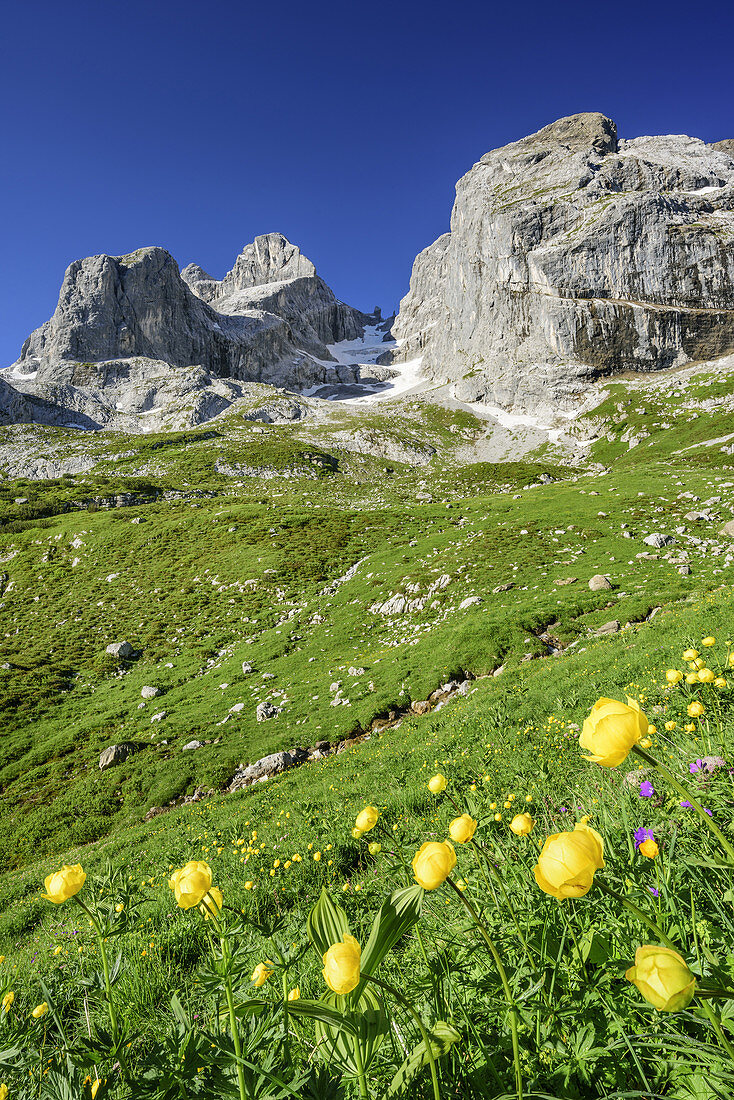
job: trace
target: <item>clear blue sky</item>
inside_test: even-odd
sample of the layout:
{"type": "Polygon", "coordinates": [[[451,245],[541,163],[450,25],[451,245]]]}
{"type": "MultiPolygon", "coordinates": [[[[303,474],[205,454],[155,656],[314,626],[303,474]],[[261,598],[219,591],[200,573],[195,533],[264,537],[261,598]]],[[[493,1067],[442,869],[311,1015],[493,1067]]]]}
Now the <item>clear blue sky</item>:
{"type": "Polygon", "coordinates": [[[582,4],[462,2],[424,3],[372,0],[368,3],[247,0],[127,0],[123,3],[29,0],[5,6],[0,47],[0,199],[0,367],[14,361],[27,334],[52,314],[66,265],[78,257],[98,253],[121,254],[150,243],[167,247],[182,267],[193,260],[221,278],[243,245],[262,232],[281,231],[308,255],[341,299],[367,310],[378,304],[389,312],[406,292],[413,256],[447,228],[455,181],[484,153],[575,111],[600,110],[614,118],[624,138],[653,133],[689,133],[710,141],[734,136],[734,7],[729,3],[696,4],[642,0],[582,4]]]}

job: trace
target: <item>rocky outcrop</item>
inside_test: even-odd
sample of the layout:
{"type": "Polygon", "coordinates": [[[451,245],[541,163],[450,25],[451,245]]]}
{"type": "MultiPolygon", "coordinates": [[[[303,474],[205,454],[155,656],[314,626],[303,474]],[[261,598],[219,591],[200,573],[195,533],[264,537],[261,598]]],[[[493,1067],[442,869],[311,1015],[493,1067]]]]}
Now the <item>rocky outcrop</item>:
{"type": "Polygon", "coordinates": [[[334,362],[326,344],[360,337],[368,317],[338,301],[328,286],[316,274],[313,264],[280,234],[267,234],[245,248],[227,276],[220,283],[196,265],[189,265],[182,278],[174,258],[162,248],[148,247],[122,257],[99,255],[74,262],[67,270],[53,317],[28,338],[17,361],[0,382],[0,423],[39,421],[91,428],[107,426],[129,430],[194,425],[216,416],[244,395],[243,385],[261,382],[293,390],[340,380],[329,365],[334,362]]]}
{"type": "Polygon", "coordinates": [[[619,140],[614,122],[600,114],[589,113],[562,119],[524,139],[486,154],[458,183],[450,230],[416,258],[409,290],[393,327],[401,360],[424,354],[423,367],[432,377],[455,380],[457,397],[533,412],[544,403],[570,406],[589,380],[623,371],[649,371],[719,357],[734,349],[734,152],[727,141],[711,145],[685,135],[619,140]]]}

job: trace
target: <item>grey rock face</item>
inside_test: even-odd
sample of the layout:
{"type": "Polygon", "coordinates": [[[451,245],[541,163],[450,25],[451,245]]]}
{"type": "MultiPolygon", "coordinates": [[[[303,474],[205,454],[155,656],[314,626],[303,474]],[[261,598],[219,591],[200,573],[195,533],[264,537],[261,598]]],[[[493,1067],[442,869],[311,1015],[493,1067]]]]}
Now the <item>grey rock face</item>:
{"type": "Polygon", "coordinates": [[[235,773],[228,789],[231,792],[271,777],[302,763],[307,759],[308,755],[307,751],[301,748],[295,748],[291,750],[271,754],[249,765],[239,767],[235,773]]]}
{"type": "Polygon", "coordinates": [[[339,380],[328,368],[332,357],[325,344],[360,337],[368,317],[338,301],[307,259],[280,234],[270,234],[247,246],[224,281],[214,280],[197,265],[189,265],[182,277],[173,258],[163,248],[149,247],[121,257],[101,255],[77,261],[67,269],[54,316],[26,340],[19,359],[0,381],[0,423],[27,422],[57,423],[89,428],[109,426],[133,431],[144,414],[146,430],[182,424],[194,425],[217,415],[244,394],[242,384],[262,382],[294,389],[339,380]],[[172,412],[179,417],[175,425],[165,423],[172,412]]]}
{"type": "Polygon", "coordinates": [[[141,697],[144,699],[151,699],[155,698],[161,694],[160,688],[153,686],[147,685],[142,687],[141,692],[141,697]]]}
{"type": "Polygon", "coordinates": [[[279,708],[267,700],[260,703],[256,709],[256,717],[258,722],[276,718],[281,712],[281,708],[279,708]]]}
{"type": "Polygon", "coordinates": [[[458,183],[450,230],[416,258],[409,290],[393,327],[402,359],[424,354],[423,368],[433,377],[455,379],[457,397],[526,409],[548,402],[571,405],[590,379],[626,370],[645,371],[721,356],[734,349],[734,152],[726,141],[713,146],[686,136],[646,137],[620,142],[612,120],[591,112],[562,119],[520,141],[486,154],[458,183]]]}
{"type": "Polygon", "coordinates": [[[110,746],[101,753],[99,760],[99,770],[105,770],[108,768],[124,762],[142,747],[134,742],[122,742],[118,744],[110,746]]]}

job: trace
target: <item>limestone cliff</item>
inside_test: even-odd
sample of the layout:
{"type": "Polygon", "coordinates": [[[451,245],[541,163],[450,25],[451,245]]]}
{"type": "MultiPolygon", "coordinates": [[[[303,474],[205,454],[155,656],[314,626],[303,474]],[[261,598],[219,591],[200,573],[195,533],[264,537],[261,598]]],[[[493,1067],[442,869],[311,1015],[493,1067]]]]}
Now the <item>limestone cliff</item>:
{"type": "Polygon", "coordinates": [[[734,349],[734,149],[728,140],[711,145],[687,136],[647,137],[619,141],[615,124],[601,114],[588,113],[564,118],[517,142],[485,154],[458,183],[450,230],[416,258],[409,288],[392,331],[401,343],[400,358],[424,354],[423,366],[432,377],[455,379],[457,396],[522,409],[568,399],[589,379],[626,371],[649,371],[722,355],[734,349]]]}

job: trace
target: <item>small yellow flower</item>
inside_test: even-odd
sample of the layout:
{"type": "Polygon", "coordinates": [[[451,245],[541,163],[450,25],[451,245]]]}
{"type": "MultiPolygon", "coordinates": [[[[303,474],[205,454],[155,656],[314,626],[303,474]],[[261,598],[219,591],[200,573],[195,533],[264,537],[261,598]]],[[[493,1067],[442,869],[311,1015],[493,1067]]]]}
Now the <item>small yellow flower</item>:
{"type": "Polygon", "coordinates": [[[63,946],[59,944],[54,948],[53,953],[54,956],[57,956],[62,953],[63,949],[63,946]]]}
{"type": "Polygon", "coordinates": [[[47,876],[43,882],[47,893],[40,895],[55,904],[61,904],[68,900],[80,891],[84,884],[86,875],[80,864],[71,866],[64,864],[60,870],[47,876]]]}
{"type": "Polygon", "coordinates": [[[522,813],[515,816],[510,823],[509,827],[514,834],[518,836],[524,836],[530,833],[534,825],[534,821],[529,813],[522,813]]]}
{"type": "Polygon", "coordinates": [[[635,957],[635,965],[626,971],[625,977],[634,984],[645,999],[660,1011],[678,1011],[686,1007],[694,997],[696,980],[681,955],[672,949],[658,946],[644,946],[637,949],[635,957]]]}
{"type": "Polygon", "coordinates": [[[292,1001],[300,999],[300,986],[296,986],[290,990],[288,994],[288,1001],[292,1001]]]}
{"type": "Polygon", "coordinates": [[[649,724],[647,730],[648,736],[654,736],[657,732],[657,727],[653,724],[649,724]]]}
{"type": "Polygon", "coordinates": [[[693,661],[698,658],[698,651],[694,649],[689,649],[683,652],[683,660],[688,661],[693,661]]]}
{"type": "Polygon", "coordinates": [[[8,1100],[9,1092],[8,1087],[4,1083],[0,1083],[0,1100],[8,1100]]]}
{"type": "Polygon", "coordinates": [[[472,839],[476,830],[477,825],[477,821],[471,818],[469,814],[465,813],[451,822],[449,828],[450,839],[456,843],[465,843],[472,839]]]}
{"type": "Polygon", "coordinates": [[[718,688],[724,688],[728,685],[726,679],[722,676],[717,676],[714,681],[714,685],[718,688]]]}
{"type": "Polygon", "coordinates": [[[655,859],[659,852],[659,848],[654,839],[648,838],[639,844],[639,852],[644,856],[650,859],[655,859]]]}
{"type": "Polygon", "coordinates": [[[715,679],[715,673],[711,670],[707,668],[703,668],[698,671],[697,676],[698,680],[702,683],[712,683],[715,679]]]}
{"type": "Polygon", "coordinates": [[[648,720],[636,701],[627,696],[627,704],[614,700],[602,697],[597,702],[584,722],[578,743],[591,754],[583,758],[606,767],[616,767],[624,761],[633,745],[637,744],[648,732],[648,720]]]}
{"type": "Polygon", "coordinates": [[[321,861],[322,857],[321,851],[317,851],[313,856],[314,861],[321,861]]]}
{"type": "Polygon", "coordinates": [[[0,1006],[4,1012],[8,1012],[14,1001],[15,995],[13,991],[10,991],[5,994],[3,998],[0,1006]]]}
{"type": "Polygon", "coordinates": [[[357,817],[355,823],[355,827],[363,834],[371,830],[376,824],[379,816],[379,812],[374,806],[366,806],[357,817]]]}
{"type": "Polygon", "coordinates": [[[381,851],[381,844],[377,842],[371,842],[368,846],[368,850],[371,855],[374,856],[378,855],[381,851]]]}
{"type": "Polygon", "coordinates": [[[429,780],[428,785],[429,790],[434,794],[438,794],[444,791],[447,786],[447,781],[445,776],[441,773],[437,773],[429,780]]]}
{"type": "Polygon", "coordinates": [[[355,827],[352,830],[351,834],[354,839],[359,840],[363,834],[361,830],[355,827]]]}
{"type": "Polygon", "coordinates": [[[269,979],[273,972],[272,968],[273,964],[270,960],[265,960],[265,963],[258,963],[252,975],[251,980],[256,987],[260,987],[269,979]]]}
{"type": "Polygon", "coordinates": [[[546,839],[534,871],[537,884],[545,892],[559,899],[584,896],[592,886],[595,871],[604,867],[603,850],[603,838],[594,830],[581,821],[575,827],[574,831],[554,834],[546,839]]]}
{"type": "Polygon", "coordinates": [[[671,720],[665,723],[665,727],[666,731],[671,731],[675,729],[677,724],[675,721],[671,720]]]}
{"type": "Polygon", "coordinates": [[[255,883],[251,880],[247,880],[244,884],[244,888],[249,891],[253,889],[255,883]]]}
{"type": "Polygon", "coordinates": [[[710,636],[703,639],[701,643],[703,647],[711,647],[715,645],[716,641],[715,637],[710,636]]]}
{"type": "Polygon", "coordinates": [[[124,904],[122,903],[118,903],[115,907],[115,911],[119,914],[123,912],[124,908],[124,904]]]}
{"type": "Polygon", "coordinates": [[[49,1008],[48,1003],[44,1001],[38,1005],[32,1010],[31,1015],[34,1019],[40,1019],[48,1012],[49,1008]]]}
{"type": "Polygon", "coordinates": [[[331,945],[323,957],[324,966],[323,975],[326,983],[333,992],[344,995],[350,992],[360,983],[361,947],[357,940],[349,934],[345,934],[342,942],[331,945]]]}
{"type": "Polygon", "coordinates": [[[701,717],[705,713],[705,709],[702,703],[696,701],[689,704],[687,708],[687,713],[689,717],[701,717]]]}
{"type": "Polygon", "coordinates": [[[420,848],[413,858],[412,865],[414,876],[419,885],[426,890],[432,890],[442,885],[456,864],[456,855],[453,847],[449,841],[443,842],[425,842],[420,848]]]}
{"type": "Polygon", "coordinates": [[[679,670],[675,669],[670,669],[666,671],[666,678],[668,682],[672,685],[679,683],[683,678],[683,674],[679,670]]]}

